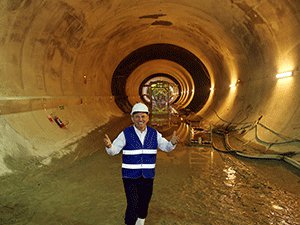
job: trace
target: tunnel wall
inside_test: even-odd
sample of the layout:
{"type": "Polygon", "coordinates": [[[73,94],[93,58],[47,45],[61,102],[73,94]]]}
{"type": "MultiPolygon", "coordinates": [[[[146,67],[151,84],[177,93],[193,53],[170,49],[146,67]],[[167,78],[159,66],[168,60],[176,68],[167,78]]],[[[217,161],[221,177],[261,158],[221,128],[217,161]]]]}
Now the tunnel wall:
{"type": "MultiPolygon", "coordinates": [[[[232,29],[238,31],[243,40],[240,50],[243,50],[240,55],[234,55],[238,61],[238,66],[235,72],[236,77],[233,81],[239,81],[237,87],[232,89],[228,88],[228,83],[220,88],[220,82],[216,81],[216,85],[215,90],[208,108],[204,109],[198,114],[214,123],[225,126],[241,127],[248,123],[255,123],[262,116],[260,122],[270,128],[270,130],[260,127],[258,131],[260,138],[268,142],[267,149],[271,146],[275,150],[280,152],[293,151],[299,152],[299,104],[299,53],[299,13],[295,13],[296,3],[285,8],[280,4],[266,8],[261,5],[257,7],[255,12],[247,8],[247,15],[243,23],[235,24],[232,29]],[[281,79],[276,79],[275,75],[279,72],[289,71],[293,70],[293,77],[281,79]],[[287,141],[296,140],[294,142],[282,145],[274,144],[287,141]],[[247,24],[249,17],[256,17],[252,24],[247,24]],[[252,29],[257,32],[252,32],[246,35],[252,29]],[[283,11],[278,11],[280,7],[283,11]],[[244,62],[243,57],[247,58],[244,62]],[[251,13],[255,15],[248,15],[251,13]]],[[[254,129],[243,136],[247,141],[257,141],[255,131],[254,129]]]]}
{"type": "Polygon", "coordinates": [[[75,11],[66,4],[60,1],[55,2],[27,1],[3,1],[1,5],[0,50],[0,73],[1,77],[0,90],[1,133],[0,140],[0,174],[10,172],[9,163],[10,158],[20,159],[24,158],[37,157],[48,158],[51,162],[51,157],[63,155],[75,149],[73,147],[69,149],[64,148],[116,116],[122,116],[122,112],[114,105],[114,99],[110,94],[109,75],[105,74],[105,69],[101,69],[102,58],[106,53],[93,46],[82,46],[87,34],[84,19],[80,13],[75,11]],[[54,120],[53,116],[58,116],[66,126],[62,129],[53,121],[49,121],[49,116],[54,120]],[[94,57],[86,57],[86,51],[94,57]]]}
{"type": "MultiPolygon", "coordinates": [[[[59,107],[47,108],[46,107],[42,110],[36,110],[9,114],[1,116],[0,123],[1,134],[0,139],[0,175],[5,173],[12,172],[9,166],[11,160],[31,160],[35,158],[40,160],[44,166],[49,164],[53,158],[59,158],[75,150],[77,140],[85,136],[90,132],[106,123],[115,117],[120,117],[123,113],[116,107],[114,107],[114,99],[102,99],[102,101],[92,102],[75,105],[60,105],[59,107]],[[57,116],[65,126],[61,127],[53,120],[54,116],[57,116]]],[[[86,146],[89,152],[88,146],[86,146]]]]}
{"type": "MultiPolygon", "coordinates": [[[[300,6],[297,0],[260,1],[188,0],[176,0],[165,3],[152,0],[136,2],[123,0],[105,1],[71,1],[57,0],[53,1],[3,0],[0,4],[0,78],[0,95],[1,125],[4,131],[1,135],[3,146],[1,154],[5,155],[27,146],[38,155],[47,155],[108,121],[111,117],[123,115],[112,95],[112,76],[119,63],[128,55],[143,46],[161,43],[167,43],[184,48],[201,60],[207,69],[214,89],[205,105],[196,115],[216,125],[240,125],[245,122],[254,122],[263,115],[261,122],[290,138],[299,138],[299,95],[300,17],[299,12],[300,6]],[[61,129],[47,119],[49,112],[54,113],[70,123],[66,129],[61,129]],[[289,79],[278,80],[274,78],[275,73],[293,69],[295,75],[289,79]],[[239,81],[235,90],[229,88],[229,84],[239,81]],[[59,145],[56,149],[51,147],[53,143],[59,145]],[[16,138],[21,147],[13,142],[16,138]]],[[[278,137],[262,130],[260,135],[271,142],[279,141],[278,137]]],[[[243,136],[248,140],[254,140],[252,131],[243,136]]],[[[298,143],[294,143],[292,147],[299,151],[298,143]]],[[[135,74],[136,78],[145,74],[135,74]]]]}

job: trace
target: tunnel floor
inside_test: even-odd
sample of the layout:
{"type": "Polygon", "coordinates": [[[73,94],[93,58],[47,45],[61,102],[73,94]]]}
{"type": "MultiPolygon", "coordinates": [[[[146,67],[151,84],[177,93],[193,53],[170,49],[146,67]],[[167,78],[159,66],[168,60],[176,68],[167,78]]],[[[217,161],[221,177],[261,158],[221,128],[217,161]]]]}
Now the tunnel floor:
{"type": "MultiPolygon", "coordinates": [[[[300,171],[283,162],[270,160],[256,160],[241,158],[215,151],[208,147],[191,147],[180,145],[172,152],[167,154],[162,152],[158,153],[157,170],[153,195],[146,224],[161,225],[188,225],[205,224],[209,225],[230,224],[300,224],[300,171]]],[[[23,161],[12,159],[6,160],[15,173],[1,177],[0,184],[0,224],[30,225],[122,225],[125,206],[125,198],[120,174],[121,156],[107,156],[102,143],[104,133],[109,133],[113,138],[120,130],[125,121],[115,120],[100,129],[95,130],[79,141],[74,143],[76,150],[60,158],[53,159],[49,165],[43,166],[37,160],[23,161]]]]}

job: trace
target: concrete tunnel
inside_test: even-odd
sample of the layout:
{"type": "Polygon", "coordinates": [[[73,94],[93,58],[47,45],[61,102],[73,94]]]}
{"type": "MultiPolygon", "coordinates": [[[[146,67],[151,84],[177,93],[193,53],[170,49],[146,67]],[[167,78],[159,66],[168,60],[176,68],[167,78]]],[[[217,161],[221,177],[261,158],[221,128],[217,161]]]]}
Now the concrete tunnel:
{"type": "MultiPolygon", "coordinates": [[[[300,94],[299,68],[300,56],[300,2],[296,0],[182,0],[162,1],[154,0],[140,1],[118,0],[94,1],[66,0],[44,1],[20,0],[1,0],[0,5],[0,73],[1,77],[0,90],[0,124],[1,130],[0,141],[0,175],[4,177],[17,172],[21,169],[12,165],[11,160],[17,163],[26,160],[35,157],[40,158],[43,165],[50,165],[52,159],[73,151],[76,147],[74,143],[115,119],[126,116],[135,102],[144,101],[141,90],[147,81],[164,79],[177,85],[179,92],[171,105],[183,118],[183,122],[176,128],[182,139],[187,138],[187,133],[192,124],[217,128],[223,132],[227,141],[231,138],[231,144],[243,154],[244,147],[256,148],[253,154],[273,154],[299,168],[300,152],[299,138],[300,124],[299,98],[300,94]],[[66,125],[63,129],[51,121],[55,115],[66,125]],[[290,72],[290,77],[278,79],[275,74],[290,72]]],[[[118,124],[114,124],[114,129],[120,130],[118,124]]]]}

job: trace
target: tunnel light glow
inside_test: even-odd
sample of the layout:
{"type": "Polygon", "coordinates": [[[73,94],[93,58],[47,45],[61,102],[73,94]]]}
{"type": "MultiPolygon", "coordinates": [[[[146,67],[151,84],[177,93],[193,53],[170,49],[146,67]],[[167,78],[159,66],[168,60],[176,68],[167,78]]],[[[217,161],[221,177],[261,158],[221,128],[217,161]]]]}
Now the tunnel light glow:
{"type": "Polygon", "coordinates": [[[237,83],[233,83],[229,85],[230,88],[234,88],[237,87],[237,83]]]}
{"type": "Polygon", "coordinates": [[[280,79],[281,78],[289,77],[293,75],[293,71],[286,71],[288,72],[284,72],[276,74],[276,78],[280,79]]]}
{"type": "Polygon", "coordinates": [[[83,75],[84,83],[85,84],[87,84],[87,75],[83,75]]]}
{"type": "Polygon", "coordinates": [[[241,82],[239,78],[237,81],[230,84],[229,87],[233,89],[237,87],[240,83],[241,82]]]}

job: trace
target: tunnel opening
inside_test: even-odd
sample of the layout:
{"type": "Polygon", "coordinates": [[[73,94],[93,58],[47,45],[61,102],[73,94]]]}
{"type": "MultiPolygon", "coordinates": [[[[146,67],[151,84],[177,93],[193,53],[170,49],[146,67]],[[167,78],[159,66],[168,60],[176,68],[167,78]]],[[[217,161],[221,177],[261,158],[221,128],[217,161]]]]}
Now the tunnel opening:
{"type": "MultiPolygon", "coordinates": [[[[128,99],[128,95],[126,92],[126,83],[128,78],[136,68],[145,63],[152,60],[163,59],[174,62],[178,64],[188,71],[194,83],[194,90],[185,90],[193,92],[193,97],[185,109],[191,112],[198,112],[205,104],[209,96],[211,83],[208,71],[202,61],[191,52],[184,48],[175,45],[163,43],[153,44],[141,47],[135,50],[125,57],[119,64],[115,70],[112,77],[111,89],[117,105],[124,113],[129,113],[132,105],[128,99]]],[[[141,94],[140,96],[142,100],[141,94]]]]}
{"type": "Polygon", "coordinates": [[[150,103],[149,88],[151,83],[158,81],[165,81],[169,83],[172,87],[173,90],[172,91],[171,97],[169,103],[172,104],[177,102],[179,98],[179,93],[181,93],[181,87],[178,81],[172,76],[168,74],[162,73],[157,73],[159,74],[154,74],[149,76],[145,79],[142,82],[139,87],[139,96],[141,96],[143,101],[146,103],[150,103]]]}
{"type": "Polygon", "coordinates": [[[151,123],[152,125],[156,124],[161,125],[165,125],[169,126],[170,125],[171,117],[171,101],[174,94],[172,90],[172,84],[166,81],[162,81],[158,80],[159,81],[154,81],[150,82],[148,89],[150,101],[151,123]]]}
{"type": "Polygon", "coordinates": [[[178,111],[176,109],[176,103],[180,97],[180,92],[181,90],[179,82],[172,76],[168,74],[161,73],[157,73],[150,76],[143,80],[139,87],[139,91],[138,93],[144,103],[149,106],[150,114],[150,122],[152,126],[166,127],[170,127],[172,123],[172,117],[178,115],[178,111]]]}

